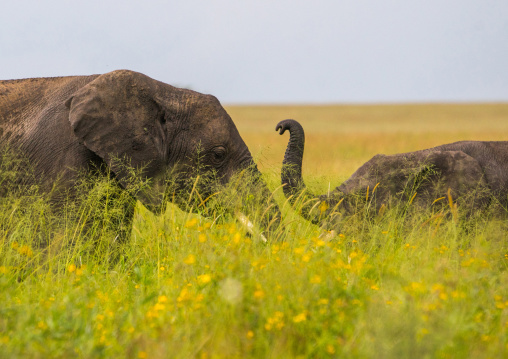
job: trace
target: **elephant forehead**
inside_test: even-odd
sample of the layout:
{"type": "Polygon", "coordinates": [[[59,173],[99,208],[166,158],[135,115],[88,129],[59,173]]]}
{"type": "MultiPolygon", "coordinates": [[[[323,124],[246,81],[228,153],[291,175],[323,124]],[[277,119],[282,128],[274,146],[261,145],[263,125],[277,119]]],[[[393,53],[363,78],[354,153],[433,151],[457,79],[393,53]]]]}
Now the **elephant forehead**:
{"type": "Polygon", "coordinates": [[[192,117],[188,120],[191,121],[190,125],[190,129],[199,131],[208,137],[220,142],[226,142],[233,138],[241,139],[239,133],[234,123],[228,114],[220,105],[215,105],[213,102],[209,103],[199,104],[192,113],[192,117]]]}
{"type": "Polygon", "coordinates": [[[364,178],[369,177],[376,177],[379,175],[386,174],[392,172],[397,169],[403,168],[407,168],[415,164],[415,160],[411,156],[397,155],[388,155],[378,154],[361,166],[351,177],[360,177],[364,178]]]}
{"type": "Polygon", "coordinates": [[[427,155],[422,155],[411,153],[405,154],[388,155],[378,154],[361,166],[348,180],[344,182],[343,187],[346,192],[361,188],[374,187],[377,183],[386,184],[403,180],[407,176],[417,171],[423,166],[432,162],[427,155]]]}

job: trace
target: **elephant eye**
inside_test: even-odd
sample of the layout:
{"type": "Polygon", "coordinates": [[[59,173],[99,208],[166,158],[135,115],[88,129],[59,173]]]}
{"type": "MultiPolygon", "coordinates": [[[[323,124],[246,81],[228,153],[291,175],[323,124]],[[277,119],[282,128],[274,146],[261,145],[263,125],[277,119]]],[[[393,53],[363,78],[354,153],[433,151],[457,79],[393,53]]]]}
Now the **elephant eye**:
{"type": "Polygon", "coordinates": [[[213,158],[214,162],[219,163],[223,161],[226,157],[227,153],[226,149],[224,147],[218,146],[220,147],[215,147],[213,150],[213,158]]]}
{"type": "Polygon", "coordinates": [[[163,125],[165,125],[166,121],[166,114],[163,112],[160,113],[158,118],[160,123],[163,125]]]}

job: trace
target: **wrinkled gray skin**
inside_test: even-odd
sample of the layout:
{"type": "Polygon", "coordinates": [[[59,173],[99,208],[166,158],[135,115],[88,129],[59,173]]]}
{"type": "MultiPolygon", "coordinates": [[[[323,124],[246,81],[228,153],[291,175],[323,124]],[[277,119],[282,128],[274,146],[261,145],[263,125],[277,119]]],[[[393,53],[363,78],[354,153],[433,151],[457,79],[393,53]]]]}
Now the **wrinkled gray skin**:
{"type": "MultiPolygon", "coordinates": [[[[6,144],[24,154],[34,166],[36,176],[41,179],[46,190],[50,190],[58,178],[60,187],[71,191],[79,173],[91,172],[98,168],[109,167],[121,187],[127,183],[127,175],[114,159],[128,159],[133,168],[144,168],[142,175],[152,181],[151,190],[139,194],[138,198],[149,208],[156,211],[161,208],[164,196],[165,175],[170,172],[180,184],[180,196],[174,199],[181,204],[188,198],[190,189],[185,181],[199,161],[210,174],[212,170],[220,183],[227,183],[234,173],[247,168],[256,178],[257,190],[262,191],[268,200],[271,193],[259,178],[259,174],[247,147],[230,117],[215,97],[177,88],[132,71],[120,70],[101,75],[43,78],[0,81],[0,139],[2,144],[6,144]],[[198,146],[200,150],[197,160],[198,146]]],[[[134,204],[126,210],[125,217],[131,219],[134,209],[134,204]]],[[[273,214],[278,215],[276,204],[273,214]]],[[[202,196],[208,195],[204,187],[202,196]]]]}
{"type": "Polygon", "coordinates": [[[298,122],[293,120],[283,120],[275,127],[282,135],[287,129],[290,133],[290,138],[284,158],[281,178],[285,195],[293,203],[304,193],[308,199],[302,207],[302,216],[314,223],[319,223],[330,229],[335,229],[342,214],[352,214],[357,208],[359,200],[378,210],[394,201],[398,203],[410,203],[425,206],[448,204],[448,188],[453,201],[457,200],[471,211],[483,208],[493,200],[506,208],[508,196],[508,141],[463,141],[414,152],[391,155],[378,154],[363,165],[347,180],[328,194],[317,196],[306,191],[301,172],[305,139],[304,130],[298,122]],[[434,202],[438,197],[442,200],[434,202]]]}

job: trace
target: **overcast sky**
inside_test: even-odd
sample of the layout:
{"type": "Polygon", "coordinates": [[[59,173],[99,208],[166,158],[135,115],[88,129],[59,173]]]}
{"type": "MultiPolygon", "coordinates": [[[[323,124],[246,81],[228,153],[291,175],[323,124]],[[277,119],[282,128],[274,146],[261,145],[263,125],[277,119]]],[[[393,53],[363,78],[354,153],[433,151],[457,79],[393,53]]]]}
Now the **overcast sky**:
{"type": "Polygon", "coordinates": [[[319,0],[183,0],[179,1],[81,0],[13,0],[3,2],[0,11],[0,79],[103,73],[122,68],[139,71],[161,81],[215,95],[224,103],[345,103],[480,101],[508,101],[508,0],[319,0]]]}

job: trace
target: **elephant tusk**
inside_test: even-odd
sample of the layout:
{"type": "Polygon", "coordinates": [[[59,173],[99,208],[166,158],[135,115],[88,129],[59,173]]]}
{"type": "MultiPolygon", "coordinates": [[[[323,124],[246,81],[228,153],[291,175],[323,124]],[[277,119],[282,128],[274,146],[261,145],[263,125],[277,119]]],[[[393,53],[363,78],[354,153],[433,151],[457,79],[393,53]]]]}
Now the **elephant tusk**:
{"type": "Polygon", "coordinates": [[[338,233],[334,230],[329,231],[325,230],[322,230],[322,232],[319,236],[318,238],[322,239],[325,241],[329,241],[334,238],[337,234],[338,233]]]}
{"type": "Polygon", "coordinates": [[[260,231],[256,231],[256,229],[254,225],[243,213],[237,211],[236,216],[236,217],[252,236],[259,239],[263,242],[265,243],[267,242],[267,238],[261,233],[258,232],[260,231]]]}

